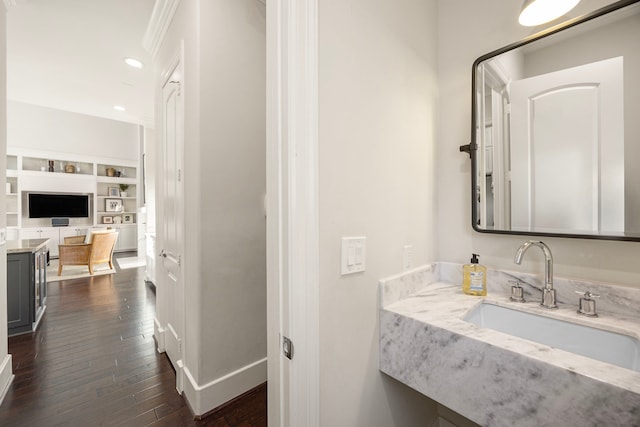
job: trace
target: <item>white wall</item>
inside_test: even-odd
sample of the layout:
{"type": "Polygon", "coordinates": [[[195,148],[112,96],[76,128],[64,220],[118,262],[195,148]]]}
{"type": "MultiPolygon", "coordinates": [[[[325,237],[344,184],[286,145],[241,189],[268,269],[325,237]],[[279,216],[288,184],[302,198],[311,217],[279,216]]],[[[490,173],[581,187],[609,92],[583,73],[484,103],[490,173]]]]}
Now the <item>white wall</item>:
{"type": "Polygon", "coordinates": [[[319,1],[319,124],[320,352],[320,414],[322,426],[429,426],[437,419],[434,402],[380,373],[378,367],[377,285],[380,278],[402,271],[403,245],[413,245],[414,266],[435,259],[435,131],[437,118],[436,19],[436,1],[420,0],[382,1],[356,0],[346,3],[339,0],[319,1]],[[340,277],[340,240],[342,236],[367,236],[367,267],[366,272],[340,277]]]}
{"type": "MultiPolygon", "coordinates": [[[[156,165],[157,153],[157,146],[156,133],[155,129],[145,128],[144,133],[143,152],[145,156],[144,162],[145,184],[145,204],[147,211],[146,224],[146,233],[155,233],[156,229],[156,211],[155,207],[156,199],[156,181],[157,169],[156,165]]],[[[140,173],[142,173],[142,168],[140,168],[140,173]]]]}
{"type": "MultiPolygon", "coordinates": [[[[481,262],[492,267],[543,274],[542,253],[529,252],[521,267],[512,263],[516,248],[528,237],[484,234],[474,232],[471,227],[470,164],[468,155],[459,152],[457,147],[470,141],[471,87],[471,65],[477,57],[517,40],[532,33],[531,29],[520,27],[516,22],[521,3],[505,0],[490,0],[483,2],[471,0],[439,0],[439,33],[440,117],[438,129],[438,244],[437,259],[445,261],[467,262],[472,252],[481,254],[481,262]]],[[[639,243],[557,238],[545,238],[554,254],[554,272],[556,276],[573,277],[640,287],[640,263],[636,262],[640,254],[639,243]]]]}
{"type": "Polygon", "coordinates": [[[200,10],[201,32],[200,61],[201,71],[200,89],[201,145],[199,158],[201,174],[201,249],[204,254],[200,268],[206,283],[202,290],[202,322],[206,327],[202,340],[202,377],[211,380],[266,357],[266,230],[263,203],[266,186],[266,27],[264,6],[254,0],[202,0],[200,10]]]}
{"type": "MultiPolygon", "coordinates": [[[[185,367],[202,390],[184,389],[195,413],[205,412],[266,380],[266,237],[263,201],[265,191],[266,51],[264,5],[254,0],[198,0],[181,2],[156,59],[159,76],[176,54],[182,41],[185,47],[184,74],[185,124],[185,248],[183,269],[185,273],[186,311],[185,367]],[[236,373],[255,363],[261,366],[254,382],[238,385],[236,373]]],[[[157,232],[161,239],[162,212],[158,209],[157,232]]],[[[162,136],[162,119],[156,125],[158,144],[162,136]]],[[[157,106],[156,117],[161,118],[163,113],[157,106]]],[[[162,297],[162,289],[158,289],[158,305],[162,297]]],[[[161,195],[158,191],[157,200],[161,205],[161,195]]]]}
{"type": "MultiPolygon", "coordinates": [[[[0,369],[0,403],[1,403],[13,378],[12,367],[12,357],[8,354],[7,321],[7,278],[6,245],[3,244],[0,248],[0,326],[0,369]]],[[[0,152],[6,152],[6,135],[7,123],[6,98],[6,10],[4,5],[0,5],[0,124],[0,152]]],[[[4,191],[0,191],[0,229],[6,230],[6,204],[4,191]]],[[[0,176],[6,176],[6,155],[0,156],[0,176]]]]}
{"type": "Polygon", "coordinates": [[[45,150],[51,152],[71,153],[80,155],[138,160],[139,140],[139,125],[60,110],[9,100],[7,110],[7,139],[8,147],[35,150],[45,150]]]}

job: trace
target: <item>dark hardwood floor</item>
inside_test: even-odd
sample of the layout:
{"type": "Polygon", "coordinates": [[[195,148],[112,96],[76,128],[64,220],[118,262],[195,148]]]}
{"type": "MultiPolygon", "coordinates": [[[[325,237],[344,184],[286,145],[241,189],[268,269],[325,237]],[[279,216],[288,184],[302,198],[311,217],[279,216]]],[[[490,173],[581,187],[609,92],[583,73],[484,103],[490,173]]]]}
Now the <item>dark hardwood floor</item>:
{"type": "Polygon", "coordinates": [[[122,270],[118,269],[117,274],[49,283],[46,311],[37,332],[9,338],[9,351],[13,357],[14,381],[0,408],[0,426],[83,426],[106,425],[129,426],[174,426],[259,427],[266,426],[266,385],[257,388],[210,414],[203,421],[195,421],[185,401],[175,390],[175,373],[165,355],[157,353],[153,335],[153,322],[155,310],[155,295],[152,287],[143,282],[144,268],[122,270]]]}

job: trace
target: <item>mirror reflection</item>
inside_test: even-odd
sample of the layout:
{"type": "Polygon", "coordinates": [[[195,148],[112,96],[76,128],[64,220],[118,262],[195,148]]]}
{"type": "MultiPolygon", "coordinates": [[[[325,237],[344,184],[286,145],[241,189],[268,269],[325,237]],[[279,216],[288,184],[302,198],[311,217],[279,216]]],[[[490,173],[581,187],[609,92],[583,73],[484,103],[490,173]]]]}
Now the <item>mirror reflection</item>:
{"type": "Polygon", "coordinates": [[[475,228],[480,231],[567,235],[640,240],[640,165],[636,164],[640,155],[640,4],[635,2],[630,6],[616,9],[550,35],[484,56],[474,65],[474,140],[478,150],[472,151],[474,204],[473,219],[475,228]]]}

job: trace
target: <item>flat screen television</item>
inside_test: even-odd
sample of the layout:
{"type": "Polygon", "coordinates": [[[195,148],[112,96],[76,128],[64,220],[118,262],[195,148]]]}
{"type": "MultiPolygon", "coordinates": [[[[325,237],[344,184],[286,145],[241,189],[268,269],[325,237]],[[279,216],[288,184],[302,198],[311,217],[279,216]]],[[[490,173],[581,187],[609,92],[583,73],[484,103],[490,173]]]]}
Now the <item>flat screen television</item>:
{"type": "Polygon", "coordinates": [[[60,194],[28,193],[28,204],[29,218],[49,218],[58,217],[81,218],[89,217],[89,195],[60,194]]]}

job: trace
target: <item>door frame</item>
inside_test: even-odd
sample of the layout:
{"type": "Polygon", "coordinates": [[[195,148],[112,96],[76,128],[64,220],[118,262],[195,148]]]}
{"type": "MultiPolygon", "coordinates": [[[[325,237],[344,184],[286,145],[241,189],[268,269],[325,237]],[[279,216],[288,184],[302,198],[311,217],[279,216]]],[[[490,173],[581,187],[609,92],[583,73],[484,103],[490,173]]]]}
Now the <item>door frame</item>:
{"type": "MultiPolygon", "coordinates": [[[[181,41],[179,49],[168,62],[161,75],[159,90],[161,102],[161,118],[162,122],[159,137],[161,144],[158,153],[157,170],[163,171],[165,160],[165,109],[164,88],[171,81],[177,69],[181,76],[179,82],[179,119],[182,124],[182,130],[181,137],[177,144],[182,152],[178,169],[183,172],[185,135],[184,122],[185,103],[184,98],[184,41],[181,41]]],[[[183,393],[184,385],[184,366],[186,343],[185,329],[186,325],[186,304],[184,268],[179,269],[179,280],[181,284],[179,288],[180,295],[178,308],[181,319],[178,334],[181,340],[180,352],[180,359],[176,361],[176,388],[179,393],[183,393]]],[[[164,273],[164,267],[160,261],[156,279],[162,285],[156,297],[157,325],[159,336],[157,336],[159,352],[165,352],[166,348],[167,314],[168,304],[173,302],[167,300],[165,290],[167,285],[164,275],[158,273],[164,273]]],[[[165,235],[164,230],[165,214],[164,205],[165,183],[163,179],[156,179],[156,186],[157,195],[156,202],[157,222],[159,226],[156,227],[157,244],[156,249],[165,247],[165,235]]],[[[185,220],[184,203],[178,203],[181,208],[181,220],[182,236],[185,236],[185,220]]],[[[184,173],[180,172],[179,186],[184,200],[184,173]]],[[[184,239],[179,239],[179,251],[177,255],[181,257],[184,252],[184,239]]]]}
{"type": "Polygon", "coordinates": [[[270,426],[319,426],[319,245],[318,190],[318,77],[317,32],[318,0],[268,0],[267,5],[267,309],[268,355],[268,421],[270,426]],[[293,340],[294,349],[292,361],[285,358],[282,352],[282,334],[293,340]]]}

